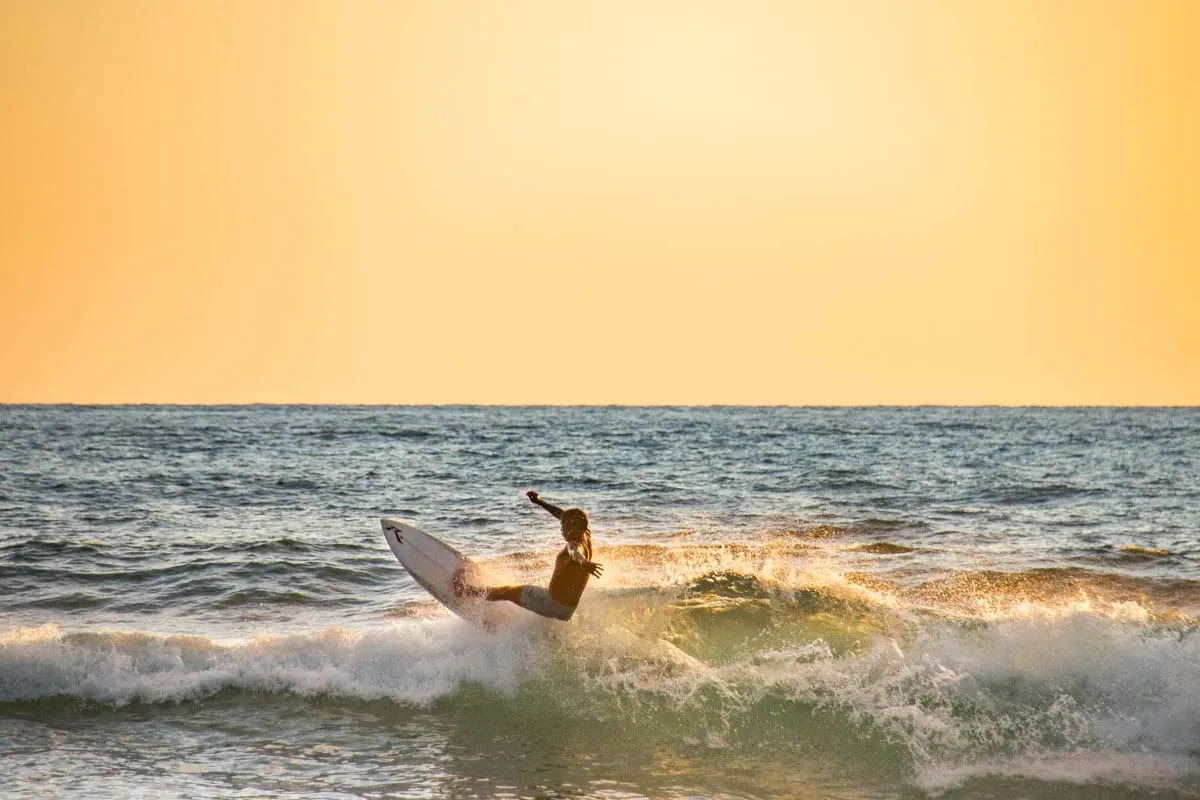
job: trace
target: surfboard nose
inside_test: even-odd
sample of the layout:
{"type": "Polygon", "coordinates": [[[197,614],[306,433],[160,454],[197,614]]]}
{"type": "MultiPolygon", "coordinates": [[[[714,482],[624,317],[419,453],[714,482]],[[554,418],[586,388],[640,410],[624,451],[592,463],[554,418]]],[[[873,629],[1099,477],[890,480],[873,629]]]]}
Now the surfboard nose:
{"type": "Polygon", "coordinates": [[[380,522],[384,532],[394,532],[398,534],[403,533],[406,529],[411,527],[402,520],[394,518],[380,518],[380,522]]]}

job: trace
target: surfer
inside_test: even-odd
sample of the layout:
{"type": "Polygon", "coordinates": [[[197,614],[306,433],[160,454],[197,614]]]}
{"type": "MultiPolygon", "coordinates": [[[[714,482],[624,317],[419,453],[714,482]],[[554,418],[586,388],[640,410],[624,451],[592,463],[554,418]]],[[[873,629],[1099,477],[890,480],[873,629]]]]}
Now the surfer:
{"type": "Polygon", "coordinates": [[[456,594],[480,592],[489,601],[507,600],[543,616],[568,621],[574,613],[589,577],[601,577],[602,565],[591,560],[592,544],[587,513],[578,508],[562,509],[541,499],[536,491],[531,490],[526,493],[530,501],[546,510],[560,521],[562,535],[568,544],[558,553],[548,588],[531,585],[487,587],[486,591],[465,586],[461,574],[456,574],[454,584],[456,594]]]}

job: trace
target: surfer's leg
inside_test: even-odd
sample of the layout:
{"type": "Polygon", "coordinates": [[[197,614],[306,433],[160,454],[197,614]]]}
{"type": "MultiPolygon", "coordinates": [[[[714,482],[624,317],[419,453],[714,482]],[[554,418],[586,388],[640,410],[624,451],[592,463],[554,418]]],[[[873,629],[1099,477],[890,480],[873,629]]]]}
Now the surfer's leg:
{"type": "Polygon", "coordinates": [[[521,606],[521,596],[525,586],[497,586],[495,587],[489,587],[486,591],[486,599],[492,601],[507,600],[521,606]]]}
{"type": "Polygon", "coordinates": [[[545,587],[529,585],[521,586],[500,586],[487,588],[486,599],[495,601],[507,600],[542,616],[560,620],[569,620],[575,611],[574,607],[561,604],[553,600],[545,587]]]}
{"type": "Polygon", "coordinates": [[[575,611],[575,607],[562,604],[554,600],[546,588],[539,586],[523,586],[519,605],[542,616],[563,621],[569,620],[575,611]]]}

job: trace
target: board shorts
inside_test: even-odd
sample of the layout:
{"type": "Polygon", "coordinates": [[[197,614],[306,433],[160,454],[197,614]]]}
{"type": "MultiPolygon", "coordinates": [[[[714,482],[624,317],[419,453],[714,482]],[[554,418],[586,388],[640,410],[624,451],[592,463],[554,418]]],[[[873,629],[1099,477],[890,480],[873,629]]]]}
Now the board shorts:
{"type": "Polygon", "coordinates": [[[565,605],[553,600],[546,588],[540,586],[524,585],[520,594],[521,606],[542,616],[565,621],[570,619],[576,610],[574,606],[565,605]]]}

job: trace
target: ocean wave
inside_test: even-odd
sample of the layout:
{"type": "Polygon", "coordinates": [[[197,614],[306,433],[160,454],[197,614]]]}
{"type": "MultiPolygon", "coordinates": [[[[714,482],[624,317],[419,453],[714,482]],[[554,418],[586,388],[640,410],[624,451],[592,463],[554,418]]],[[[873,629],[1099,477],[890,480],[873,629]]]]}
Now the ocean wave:
{"type": "Polygon", "coordinates": [[[202,699],[227,690],[358,699],[390,699],[400,703],[425,704],[451,694],[471,682],[499,691],[511,691],[518,676],[525,640],[511,631],[512,647],[503,648],[494,637],[482,645],[476,631],[447,618],[434,623],[414,622],[363,635],[336,629],[286,637],[265,636],[247,643],[223,644],[203,636],[160,636],[139,632],[63,633],[56,624],[16,630],[0,636],[0,702],[23,702],[67,698],[117,706],[133,703],[177,702],[202,699]]]}
{"type": "Polygon", "coordinates": [[[745,599],[734,626],[758,628],[755,636],[731,636],[728,607],[712,608],[699,626],[669,625],[656,642],[622,640],[605,633],[618,646],[583,669],[593,680],[591,688],[612,695],[605,700],[631,716],[669,729],[673,718],[684,720],[678,735],[699,719],[707,732],[727,745],[786,747],[821,736],[830,724],[904,753],[917,783],[944,788],[994,768],[998,774],[1038,777],[1053,765],[1065,775],[1135,782],[1151,774],[1117,769],[1106,775],[1101,767],[1146,757],[1174,765],[1172,774],[1195,774],[1200,767],[1194,760],[1200,749],[1200,699],[1190,687],[1200,678],[1200,640],[1190,629],[1148,624],[1085,611],[964,626],[947,620],[912,619],[900,630],[848,603],[838,609],[826,601],[808,610],[800,635],[777,637],[780,620],[746,613],[755,600],[745,599]],[[811,638],[834,616],[844,644],[834,647],[834,636],[811,638]],[[728,648],[731,641],[738,655],[722,659],[711,651],[728,648]],[[1077,764],[1081,750],[1093,755],[1087,765],[1077,764]]]}
{"type": "Polygon", "coordinates": [[[984,570],[959,572],[937,577],[914,587],[899,590],[905,601],[985,619],[999,619],[1030,614],[1062,614],[1084,609],[1118,616],[1152,617],[1161,616],[1170,620],[1187,620],[1189,611],[1200,609],[1200,584],[1194,581],[1151,578],[1077,568],[1048,568],[1017,571],[984,570]]]}
{"type": "Polygon", "coordinates": [[[866,552],[879,555],[891,555],[904,554],[913,552],[914,548],[889,542],[874,542],[854,546],[852,549],[861,552],[866,552]]]}
{"type": "Polygon", "coordinates": [[[1121,552],[1133,555],[1153,557],[1167,557],[1172,555],[1171,551],[1161,548],[1156,548],[1142,547],[1135,545],[1127,545],[1120,548],[1121,552]]]}
{"type": "MultiPolygon", "coordinates": [[[[957,570],[931,569],[919,560],[925,549],[889,541],[858,542],[850,529],[822,526],[794,531],[771,532],[757,542],[706,544],[631,544],[607,546],[602,551],[604,561],[612,566],[608,584],[624,588],[684,585],[711,574],[732,573],[748,578],[737,584],[776,594],[813,590],[838,592],[862,598],[881,608],[928,610],[944,615],[991,620],[1032,615],[1059,615],[1080,610],[1120,617],[1131,615],[1186,622],[1200,612],[1200,581],[1076,567],[1047,567],[1022,570],[972,569],[957,570]],[[910,555],[914,558],[866,560],[866,556],[910,555]],[[889,572],[891,562],[899,568],[889,572]]],[[[513,554],[501,562],[532,573],[549,567],[549,558],[543,554],[513,554]]]]}
{"type": "Polygon", "coordinates": [[[1107,544],[1078,550],[1071,555],[1080,562],[1093,564],[1102,567],[1146,567],[1151,569],[1183,567],[1195,557],[1187,548],[1174,550],[1163,547],[1154,547],[1134,544],[1116,545],[1107,544]]]}
{"type": "Polygon", "coordinates": [[[1069,484],[1002,485],[994,487],[981,494],[986,503],[1001,506],[1045,506],[1085,498],[1098,498],[1108,496],[1108,491],[1100,487],[1069,484]]]}
{"type": "MultiPolygon", "coordinates": [[[[1013,617],[1068,614],[1076,611],[1193,624],[1200,611],[1200,580],[1083,567],[1050,567],[1023,570],[930,568],[931,547],[899,538],[876,542],[848,527],[821,525],[768,531],[750,540],[708,543],[691,536],[666,543],[605,544],[598,555],[608,569],[599,589],[634,593],[641,598],[664,587],[691,592],[693,603],[701,595],[763,599],[807,607],[836,599],[864,603],[881,614],[930,612],[948,617],[994,621],[1013,617]]],[[[70,557],[62,558],[67,542],[18,542],[8,547],[15,557],[0,565],[0,577],[12,585],[3,607],[11,610],[150,611],[165,607],[218,620],[230,607],[295,608],[346,608],[371,614],[386,597],[410,597],[403,570],[375,546],[349,542],[316,544],[285,535],[271,539],[201,545],[193,541],[168,542],[155,550],[126,551],[124,558],[107,555],[104,546],[70,545],[70,557]]],[[[553,550],[518,551],[485,562],[496,583],[540,582],[552,566],[553,550]]],[[[1174,556],[1136,554],[1164,561],[1174,556]]]]}
{"type": "Polygon", "coordinates": [[[834,737],[862,750],[861,758],[899,758],[916,784],[938,791],[984,774],[1038,778],[1053,772],[1089,781],[1099,775],[1144,786],[1177,786],[1194,778],[1200,735],[1200,638],[1192,630],[1087,612],[969,624],[923,616],[892,620],[867,605],[820,592],[782,599],[758,582],[726,573],[648,595],[603,594],[581,609],[579,624],[564,626],[534,618],[489,636],[454,618],[404,619],[363,633],[336,629],[228,643],[201,636],[164,636],[138,632],[66,633],[54,625],[14,630],[0,637],[0,704],[78,703],[108,706],[209,701],[238,702],[239,695],[321,698],[321,703],[383,701],[435,710],[470,706],[480,690],[496,698],[495,714],[532,701],[552,709],[566,723],[581,716],[623,728],[636,727],[681,744],[752,751],[767,747],[783,753],[834,737]],[[1171,771],[1141,774],[1136,764],[1171,764],[1171,771]]]}

